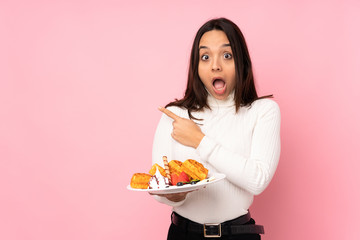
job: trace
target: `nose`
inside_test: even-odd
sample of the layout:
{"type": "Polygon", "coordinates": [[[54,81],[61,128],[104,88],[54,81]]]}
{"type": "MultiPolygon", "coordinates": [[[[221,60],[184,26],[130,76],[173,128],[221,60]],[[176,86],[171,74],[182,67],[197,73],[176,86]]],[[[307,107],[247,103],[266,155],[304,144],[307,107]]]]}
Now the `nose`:
{"type": "Polygon", "coordinates": [[[221,71],[221,63],[220,63],[218,58],[214,58],[212,64],[212,71],[221,71]]]}

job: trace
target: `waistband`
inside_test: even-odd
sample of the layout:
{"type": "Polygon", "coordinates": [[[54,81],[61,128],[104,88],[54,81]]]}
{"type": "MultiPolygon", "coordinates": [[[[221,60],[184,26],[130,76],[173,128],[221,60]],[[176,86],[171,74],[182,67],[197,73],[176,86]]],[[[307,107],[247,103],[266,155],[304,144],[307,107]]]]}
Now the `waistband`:
{"type": "Polygon", "coordinates": [[[227,235],[246,234],[264,234],[264,227],[260,225],[255,225],[255,221],[251,217],[250,212],[244,215],[234,219],[221,223],[210,223],[200,224],[192,221],[180,215],[175,212],[173,212],[171,216],[172,223],[177,226],[185,230],[190,232],[202,234],[206,237],[219,237],[227,235]]]}

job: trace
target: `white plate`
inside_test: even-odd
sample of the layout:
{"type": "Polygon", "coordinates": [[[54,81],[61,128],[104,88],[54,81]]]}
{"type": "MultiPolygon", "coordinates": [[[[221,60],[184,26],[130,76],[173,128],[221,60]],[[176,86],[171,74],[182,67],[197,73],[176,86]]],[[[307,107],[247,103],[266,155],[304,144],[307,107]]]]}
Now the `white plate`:
{"type": "Polygon", "coordinates": [[[225,174],[219,173],[215,173],[211,175],[208,178],[201,181],[196,184],[192,185],[190,184],[186,184],[182,186],[169,186],[168,188],[154,189],[138,189],[132,188],[129,184],[127,187],[128,190],[143,192],[147,192],[157,194],[163,194],[178,193],[191,191],[202,188],[208,185],[219,181],[224,179],[226,177],[225,174]]]}

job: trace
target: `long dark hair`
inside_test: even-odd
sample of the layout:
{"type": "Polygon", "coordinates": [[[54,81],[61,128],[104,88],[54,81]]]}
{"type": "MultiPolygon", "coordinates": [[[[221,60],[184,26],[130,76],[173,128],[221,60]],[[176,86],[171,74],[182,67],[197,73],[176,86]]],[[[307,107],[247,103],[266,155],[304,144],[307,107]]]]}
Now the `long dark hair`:
{"type": "MultiPolygon", "coordinates": [[[[220,30],[224,32],[229,40],[234,58],[235,66],[235,73],[236,79],[234,95],[234,99],[237,112],[241,106],[248,106],[259,98],[257,94],[255,86],[251,60],[244,36],[237,25],[231,21],[225,18],[219,18],[210,20],[200,27],[195,37],[192,48],[188,76],[187,87],[183,98],[179,100],[178,99],[166,105],[166,107],[171,106],[177,106],[187,108],[190,118],[197,119],[191,115],[191,111],[200,111],[205,107],[210,109],[210,108],[207,102],[207,97],[208,93],[198,74],[199,56],[199,42],[204,33],[213,30],[220,30]]],[[[260,97],[261,98],[272,97],[272,95],[260,97]]]]}

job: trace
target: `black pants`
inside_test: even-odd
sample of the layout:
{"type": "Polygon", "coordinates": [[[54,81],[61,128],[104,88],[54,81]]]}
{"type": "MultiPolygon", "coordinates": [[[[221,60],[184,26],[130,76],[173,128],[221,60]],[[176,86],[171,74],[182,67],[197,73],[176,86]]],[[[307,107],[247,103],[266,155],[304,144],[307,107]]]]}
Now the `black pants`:
{"type": "MultiPolygon", "coordinates": [[[[205,240],[214,239],[244,240],[260,240],[261,238],[260,234],[239,234],[235,235],[223,236],[220,238],[206,238],[201,234],[190,232],[187,231],[173,224],[171,224],[169,230],[167,240],[205,240]]],[[[250,221],[245,224],[255,224],[255,222],[252,218],[250,221]]]]}

